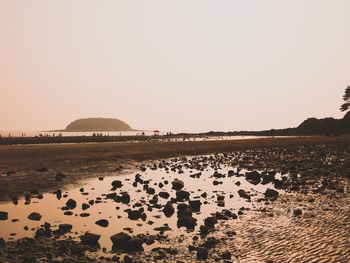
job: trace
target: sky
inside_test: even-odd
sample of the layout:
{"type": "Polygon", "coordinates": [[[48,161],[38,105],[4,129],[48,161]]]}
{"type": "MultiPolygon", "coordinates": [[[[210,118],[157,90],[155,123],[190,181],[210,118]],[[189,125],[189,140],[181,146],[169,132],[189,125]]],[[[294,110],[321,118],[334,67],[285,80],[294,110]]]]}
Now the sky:
{"type": "Polygon", "coordinates": [[[350,84],[350,1],[344,0],[152,0],[145,1],[122,0],[0,0],[0,130],[46,130],[63,128],[75,119],[89,117],[113,117],[121,119],[137,129],[158,129],[163,131],[256,130],[293,127],[309,117],[332,117],[339,118],[343,116],[339,109],[346,86],[350,84]]]}

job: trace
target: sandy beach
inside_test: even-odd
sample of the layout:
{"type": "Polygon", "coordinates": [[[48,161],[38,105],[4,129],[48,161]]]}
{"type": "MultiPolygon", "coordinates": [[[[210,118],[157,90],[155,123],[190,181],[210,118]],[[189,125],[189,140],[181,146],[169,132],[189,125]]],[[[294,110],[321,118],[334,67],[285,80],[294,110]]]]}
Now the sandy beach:
{"type": "Polygon", "coordinates": [[[0,262],[37,262],[38,257],[43,262],[194,262],[201,260],[213,262],[348,262],[350,258],[349,242],[350,158],[350,136],[334,137],[271,138],[235,141],[126,143],[60,144],[1,146],[0,157],[0,190],[2,202],[0,206],[0,226],[3,226],[0,237],[0,262]]]}
{"type": "Polygon", "coordinates": [[[133,167],[143,161],[180,156],[212,154],[218,152],[228,152],[245,150],[249,149],[270,148],[278,147],[285,148],[307,145],[325,144],[346,145],[350,143],[350,136],[329,137],[321,136],[315,136],[313,137],[272,138],[224,141],[184,142],[127,142],[105,143],[59,144],[28,145],[0,146],[0,174],[10,174],[10,176],[0,176],[0,200],[5,200],[12,196],[20,195],[29,190],[33,190],[41,192],[61,186],[64,184],[74,183],[80,180],[93,176],[97,173],[111,173],[133,167]],[[70,174],[64,182],[55,182],[55,176],[59,171],[70,174]]]}

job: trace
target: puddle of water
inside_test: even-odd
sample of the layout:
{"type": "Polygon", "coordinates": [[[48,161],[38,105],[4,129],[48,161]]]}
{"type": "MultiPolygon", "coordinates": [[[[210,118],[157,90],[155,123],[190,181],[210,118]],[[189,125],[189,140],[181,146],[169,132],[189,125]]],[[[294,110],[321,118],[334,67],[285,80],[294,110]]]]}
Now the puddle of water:
{"type": "MultiPolygon", "coordinates": [[[[156,235],[158,232],[153,229],[167,224],[172,230],[165,233],[173,238],[183,235],[193,235],[199,231],[199,226],[203,224],[205,218],[216,212],[226,209],[236,213],[242,207],[250,208],[252,204],[239,197],[237,190],[243,189],[260,198],[267,188],[274,188],[272,184],[262,185],[263,184],[254,185],[246,181],[244,176],[227,177],[228,170],[238,170],[224,166],[216,171],[222,174],[226,174],[225,178],[218,178],[212,177],[216,169],[210,167],[201,172],[200,178],[193,178],[189,176],[200,171],[181,168],[183,173],[162,169],[153,170],[149,169],[139,173],[144,181],[149,180],[149,186],[155,189],[157,195],[161,190],[170,193],[170,199],[158,198],[158,204],[162,205],[161,209],[153,208],[152,212],[146,209],[153,196],[146,193],[143,184],[133,185],[136,173],[125,175],[119,175],[107,177],[103,180],[95,179],[83,182],[81,187],[76,188],[63,192],[61,200],[53,193],[45,193],[42,199],[32,199],[31,203],[26,205],[25,200],[20,199],[18,204],[8,203],[0,204],[0,211],[6,211],[10,214],[8,220],[0,222],[0,236],[9,240],[35,235],[35,230],[46,222],[51,223],[53,230],[60,224],[73,224],[73,232],[67,235],[76,239],[87,231],[93,233],[101,235],[99,244],[108,251],[112,248],[111,236],[120,232],[128,232],[124,229],[132,229],[133,235],[140,234],[156,235]],[[176,191],[172,189],[171,182],[177,178],[182,180],[185,186],[183,190],[190,191],[190,200],[198,200],[202,202],[200,213],[193,213],[193,217],[197,219],[197,225],[193,233],[188,233],[185,227],[177,228],[177,204],[174,204],[175,212],[170,218],[166,217],[162,211],[164,205],[172,198],[176,198],[176,191]],[[119,194],[123,192],[129,193],[131,197],[130,205],[118,203],[111,199],[106,198],[106,194],[114,193],[119,194]],[[145,221],[141,219],[134,221],[129,219],[126,209],[137,210],[140,206],[144,208],[147,217],[145,221]],[[77,202],[77,207],[71,211],[75,214],[69,216],[64,214],[63,208],[70,197],[77,202]],[[31,221],[26,217],[33,212],[39,212],[42,216],[41,221],[31,221]],[[123,186],[116,190],[111,190],[111,184],[115,179],[122,182],[123,186]],[[94,223],[101,219],[107,219],[110,225],[105,228],[99,226],[94,223]],[[94,200],[95,204],[83,211],[82,204],[90,201],[94,200]],[[224,197],[225,207],[218,206],[217,199],[219,195],[224,197]],[[200,196],[203,192],[207,192],[207,199],[200,196]],[[81,217],[81,213],[90,213],[88,217],[81,217]],[[217,185],[213,184],[215,180],[221,183],[217,185]],[[160,188],[159,184],[163,182],[164,186],[160,188]],[[99,198],[102,203],[95,203],[99,198]],[[132,207],[138,202],[138,207],[132,207]],[[26,232],[25,227],[30,228],[26,232]],[[170,182],[165,185],[165,181],[170,182]],[[237,182],[241,182],[238,187],[237,182]]],[[[152,248],[145,246],[146,250],[152,248]]]]}

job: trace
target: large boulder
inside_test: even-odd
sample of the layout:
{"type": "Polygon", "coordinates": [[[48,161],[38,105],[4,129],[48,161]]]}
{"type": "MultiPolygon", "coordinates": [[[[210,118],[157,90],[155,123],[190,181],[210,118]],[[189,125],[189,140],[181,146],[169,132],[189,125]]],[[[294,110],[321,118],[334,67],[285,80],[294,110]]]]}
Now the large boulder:
{"type": "Polygon", "coordinates": [[[256,171],[251,171],[253,172],[247,172],[245,175],[246,180],[251,183],[255,185],[259,184],[261,181],[261,175],[260,173],[256,171]]]}
{"type": "Polygon", "coordinates": [[[175,210],[173,205],[172,202],[167,202],[167,204],[165,205],[163,209],[163,213],[164,213],[166,217],[170,217],[174,214],[175,210]]]}
{"type": "Polygon", "coordinates": [[[134,238],[127,234],[123,232],[121,232],[111,236],[111,240],[113,244],[113,251],[119,251],[134,252],[143,251],[143,245],[144,241],[138,238],[134,238]]]}
{"type": "Polygon", "coordinates": [[[81,243],[85,245],[92,246],[98,246],[98,242],[100,238],[100,235],[87,232],[84,235],[80,236],[81,243]]]}
{"type": "Polygon", "coordinates": [[[172,189],[176,190],[177,191],[182,190],[180,189],[184,188],[184,182],[180,180],[176,179],[172,182],[172,189]]]}
{"type": "Polygon", "coordinates": [[[265,194],[265,198],[272,200],[274,200],[278,198],[279,194],[279,192],[273,189],[267,188],[269,189],[266,189],[264,196],[265,194]]]}
{"type": "Polygon", "coordinates": [[[176,192],[176,200],[179,201],[184,201],[189,200],[190,194],[189,192],[182,190],[180,190],[176,192]]]}
{"type": "Polygon", "coordinates": [[[121,188],[123,186],[122,182],[118,180],[114,180],[111,184],[114,189],[121,188]]]}

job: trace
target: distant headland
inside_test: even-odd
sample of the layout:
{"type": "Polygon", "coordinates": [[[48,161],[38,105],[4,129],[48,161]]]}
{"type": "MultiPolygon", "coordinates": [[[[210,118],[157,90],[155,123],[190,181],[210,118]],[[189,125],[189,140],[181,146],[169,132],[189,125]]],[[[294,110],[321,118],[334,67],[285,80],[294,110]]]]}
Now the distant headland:
{"type": "Polygon", "coordinates": [[[63,130],[61,131],[70,132],[100,132],[104,131],[104,132],[108,131],[112,132],[113,131],[122,132],[129,131],[133,131],[133,129],[126,123],[118,119],[114,118],[85,118],[83,119],[79,119],[72,122],[63,130]]]}
{"type": "Polygon", "coordinates": [[[292,136],[315,135],[333,135],[350,134],[350,111],[341,119],[327,118],[320,119],[314,118],[309,118],[301,123],[298,127],[294,128],[279,129],[275,129],[260,131],[235,131],[229,132],[211,131],[203,134],[209,136],[237,136],[241,135],[248,136],[292,136]]]}

